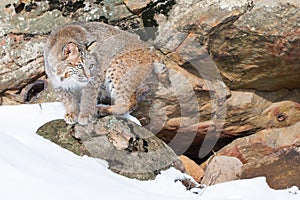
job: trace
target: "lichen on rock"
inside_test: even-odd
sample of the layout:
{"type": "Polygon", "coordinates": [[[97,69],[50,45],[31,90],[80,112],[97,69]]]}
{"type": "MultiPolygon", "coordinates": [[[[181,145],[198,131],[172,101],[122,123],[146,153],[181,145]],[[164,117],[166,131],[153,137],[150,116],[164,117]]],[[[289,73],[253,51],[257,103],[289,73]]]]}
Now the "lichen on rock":
{"type": "Polygon", "coordinates": [[[156,137],[149,131],[125,119],[113,116],[109,116],[98,119],[94,122],[90,123],[86,126],[76,125],[73,127],[68,125],[62,120],[56,120],[49,122],[38,129],[37,133],[42,136],[79,155],[89,155],[93,157],[103,159],[107,161],[111,170],[117,173],[131,178],[135,178],[141,180],[145,180],[154,179],[160,171],[173,167],[178,169],[184,171],[184,167],[173,150],[169,147],[161,140],[156,137]]]}

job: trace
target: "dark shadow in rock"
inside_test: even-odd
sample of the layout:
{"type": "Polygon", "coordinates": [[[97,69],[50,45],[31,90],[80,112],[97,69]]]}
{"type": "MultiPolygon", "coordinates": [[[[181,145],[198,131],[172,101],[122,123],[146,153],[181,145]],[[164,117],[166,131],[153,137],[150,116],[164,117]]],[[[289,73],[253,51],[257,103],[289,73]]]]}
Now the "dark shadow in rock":
{"type": "Polygon", "coordinates": [[[28,85],[24,90],[24,102],[30,102],[32,98],[36,97],[36,96],[46,88],[46,81],[42,80],[38,80],[33,83],[28,85]]]}

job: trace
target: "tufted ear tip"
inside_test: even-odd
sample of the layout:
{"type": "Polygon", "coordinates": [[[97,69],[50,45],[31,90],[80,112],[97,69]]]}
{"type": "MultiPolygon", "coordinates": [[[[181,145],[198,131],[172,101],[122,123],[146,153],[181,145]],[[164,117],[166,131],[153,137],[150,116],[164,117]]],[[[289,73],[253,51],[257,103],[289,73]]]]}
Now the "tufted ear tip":
{"type": "Polygon", "coordinates": [[[96,43],[96,40],[94,40],[92,41],[87,43],[86,46],[86,50],[88,50],[94,47],[96,43]]]}
{"type": "Polygon", "coordinates": [[[68,60],[72,60],[77,59],[80,55],[79,49],[78,48],[76,44],[72,43],[67,43],[69,44],[64,45],[63,49],[63,53],[66,59],[68,60]]]}

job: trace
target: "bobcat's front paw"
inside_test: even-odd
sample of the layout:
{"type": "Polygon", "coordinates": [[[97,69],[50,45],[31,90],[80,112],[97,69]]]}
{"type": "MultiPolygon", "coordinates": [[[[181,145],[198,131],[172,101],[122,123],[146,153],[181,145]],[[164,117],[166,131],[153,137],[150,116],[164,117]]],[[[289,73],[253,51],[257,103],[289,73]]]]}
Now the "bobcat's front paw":
{"type": "Polygon", "coordinates": [[[91,121],[95,120],[95,117],[93,115],[87,114],[79,114],[78,121],[79,124],[82,125],[86,125],[91,121]]]}
{"type": "Polygon", "coordinates": [[[77,121],[77,114],[73,113],[66,113],[64,117],[65,122],[68,124],[72,125],[76,123],[77,121]]]}

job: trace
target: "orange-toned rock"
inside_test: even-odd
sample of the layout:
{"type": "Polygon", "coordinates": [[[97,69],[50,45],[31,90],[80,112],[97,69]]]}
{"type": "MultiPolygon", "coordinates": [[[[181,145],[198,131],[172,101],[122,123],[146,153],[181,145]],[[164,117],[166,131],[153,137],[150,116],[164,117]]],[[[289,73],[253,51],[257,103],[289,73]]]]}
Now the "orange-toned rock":
{"type": "Polygon", "coordinates": [[[183,155],[178,157],[180,158],[180,159],[183,163],[186,169],[186,172],[191,176],[198,182],[200,182],[202,178],[204,175],[204,169],[202,168],[192,160],[189,158],[183,155]]]}
{"type": "Polygon", "coordinates": [[[147,4],[148,4],[153,0],[124,0],[125,5],[129,8],[128,9],[132,11],[132,12],[137,14],[145,8],[146,8],[147,4]]]}
{"type": "MultiPolygon", "coordinates": [[[[300,183],[299,179],[300,167],[299,163],[300,159],[300,121],[290,126],[278,128],[270,128],[260,131],[255,134],[245,137],[237,139],[230,144],[221,149],[217,154],[218,155],[234,156],[238,158],[243,162],[244,166],[242,170],[242,178],[251,178],[259,176],[266,176],[267,181],[272,188],[279,189],[287,188],[295,185],[299,187],[300,183]]],[[[279,122],[286,123],[292,123],[287,117],[291,118],[295,117],[288,112],[280,112],[281,116],[276,115],[279,122]],[[287,114],[285,116],[281,113],[287,114]]]]}
{"type": "Polygon", "coordinates": [[[252,162],[247,164],[243,166],[242,171],[241,178],[247,178],[245,179],[261,176],[266,176],[268,185],[275,189],[285,189],[294,186],[300,187],[300,180],[299,176],[300,172],[300,147],[289,147],[291,148],[286,148],[279,150],[279,151],[269,155],[258,161],[252,162]]]}

